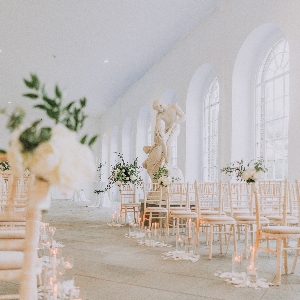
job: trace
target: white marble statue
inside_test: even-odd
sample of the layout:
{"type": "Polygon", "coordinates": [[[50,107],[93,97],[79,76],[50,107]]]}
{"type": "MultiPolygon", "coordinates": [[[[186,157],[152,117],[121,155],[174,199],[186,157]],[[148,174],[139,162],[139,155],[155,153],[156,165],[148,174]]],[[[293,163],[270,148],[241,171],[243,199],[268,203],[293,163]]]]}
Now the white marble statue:
{"type": "Polygon", "coordinates": [[[154,145],[150,147],[151,146],[146,146],[143,148],[144,152],[148,154],[148,158],[143,162],[143,167],[146,168],[149,175],[153,182],[153,174],[157,172],[159,168],[165,166],[168,170],[170,178],[175,178],[179,181],[183,181],[183,176],[181,170],[176,166],[172,166],[172,145],[176,139],[180,132],[180,125],[185,119],[185,115],[184,113],[177,104],[166,104],[156,99],[153,103],[153,109],[157,111],[155,128],[154,133],[154,145]]]}
{"type": "Polygon", "coordinates": [[[144,145],[143,150],[147,155],[148,153],[148,157],[142,164],[142,165],[147,171],[152,181],[153,181],[153,174],[157,172],[159,168],[165,165],[167,160],[167,151],[166,144],[164,136],[164,127],[162,123],[158,122],[155,127],[154,134],[154,142],[153,146],[145,146],[144,145]]]}
{"type": "Polygon", "coordinates": [[[159,100],[155,100],[152,105],[153,109],[157,111],[156,120],[156,126],[160,126],[159,123],[164,122],[165,128],[164,133],[164,137],[166,145],[167,151],[167,156],[166,163],[170,165],[172,161],[172,146],[180,132],[180,125],[186,118],[185,114],[177,104],[165,104],[159,100]]]}

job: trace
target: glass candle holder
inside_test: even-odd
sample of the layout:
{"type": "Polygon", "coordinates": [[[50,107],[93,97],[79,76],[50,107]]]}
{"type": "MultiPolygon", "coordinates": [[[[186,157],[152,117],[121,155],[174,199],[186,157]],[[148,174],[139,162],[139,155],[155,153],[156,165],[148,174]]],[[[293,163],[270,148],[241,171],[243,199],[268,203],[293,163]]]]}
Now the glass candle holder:
{"type": "Polygon", "coordinates": [[[247,258],[246,269],[247,281],[250,283],[256,283],[258,275],[257,271],[258,267],[257,262],[257,252],[255,248],[250,246],[247,252],[247,258]]]}
{"type": "Polygon", "coordinates": [[[241,279],[242,262],[242,258],[243,256],[241,252],[237,251],[233,251],[232,254],[232,281],[236,281],[240,279],[241,279]]]}
{"type": "Polygon", "coordinates": [[[145,242],[153,240],[152,239],[152,232],[151,227],[147,226],[149,227],[145,226],[145,242]]]}
{"type": "Polygon", "coordinates": [[[177,235],[176,238],[176,251],[186,251],[185,246],[185,236],[183,235],[177,235]]]}

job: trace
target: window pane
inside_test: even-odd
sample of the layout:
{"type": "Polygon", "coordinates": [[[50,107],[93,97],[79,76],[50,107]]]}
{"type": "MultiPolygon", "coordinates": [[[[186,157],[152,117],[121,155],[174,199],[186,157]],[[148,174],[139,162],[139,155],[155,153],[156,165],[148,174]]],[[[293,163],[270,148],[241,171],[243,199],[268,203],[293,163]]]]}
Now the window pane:
{"type": "Polygon", "coordinates": [[[256,93],[256,104],[255,115],[256,127],[255,141],[256,157],[263,156],[266,162],[268,170],[267,175],[267,179],[286,178],[287,174],[288,136],[289,108],[289,48],[287,41],[283,38],[273,46],[263,61],[256,76],[257,80],[256,93]]]}
{"type": "Polygon", "coordinates": [[[215,78],[210,85],[206,96],[204,102],[205,106],[204,111],[204,122],[203,126],[204,132],[203,136],[205,137],[204,142],[204,158],[203,167],[204,165],[203,173],[205,181],[213,181],[218,176],[217,163],[218,139],[218,126],[219,104],[219,86],[217,78],[215,78]]]}

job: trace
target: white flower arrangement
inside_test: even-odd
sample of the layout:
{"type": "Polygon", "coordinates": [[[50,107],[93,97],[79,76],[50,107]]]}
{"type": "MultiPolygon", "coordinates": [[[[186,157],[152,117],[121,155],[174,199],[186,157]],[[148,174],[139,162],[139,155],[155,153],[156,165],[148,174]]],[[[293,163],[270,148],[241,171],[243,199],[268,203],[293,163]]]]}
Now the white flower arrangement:
{"type": "Polygon", "coordinates": [[[166,187],[172,183],[172,179],[170,177],[163,176],[162,178],[161,176],[158,180],[158,184],[162,185],[162,186],[166,187]]]}
{"type": "Polygon", "coordinates": [[[89,147],[78,142],[75,133],[71,131],[61,124],[57,124],[52,128],[51,139],[38,145],[33,151],[26,153],[21,153],[22,146],[19,140],[20,135],[20,131],[17,131],[17,134],[13,134],[8,152],[8,158],[12,166],[12,170],[16,173],[21,173],[23,170],[28,169],[37,176],[49,182],[49,184],[62,188],[71,189],[78,189],[82,184],[82,180],[88,178],[92,179],[94,171],[93,154],[89,147]],[[81,158],[84,158],[84,164],[77,161],[81,158]]]}
{"type": "MultiPolygon", "coordinates": [[[[18,176],[27,169],[39,179],[47,182],[51,185],[66,189],[79,189],[85,180],[92,180],[94,171],[94,160],[92,152],[89,147],[96,141],[97,136],[92,137],[89,141],[88,145],[84,145],[87,139],[87,134],[78,142],[76,133],[83,127],[84,121],[87,117],[84,113],[84,108],[86,105],[86,98],[80,99],[78,106],[75,100],[63,107],[62,93],[57,85],[55,88],[55,94],[54,98],[50,98],[45,91],[45,85],[41,84],[37,76],[32,74],[31,81],[24,79],[24,82],[31,91],[23,96],[37,101],[39,99],[43,101],[33,107],[45,111],[48,117],[56,122],[53,127],[40,127],[41,119],[32,123],[30,127],[25,128],[22,124],[25,117],[25,111],[17,107],[9,117],[7,127],[12,133],[10,144],[7,155],[12,172],[18,176]]],[[[5,110],[1,109],[0,113],[7,115],[5,110]]]]}
{"type": "Polygon", "coordinates": [[[172,183],[175,182],[180,181],[180,178],[174,177],[170,177],[169,175],[169,171],[166,166],[162,166],[164,167],[160,167],[157,172],[153,174],[153,177],[155,181],[156,179],[158,183],[163,186],[166,187],[172,183]]]}
{"type": "Polygon", "coordinates": [[[245,167],[243,160],[234,162],[230,164],[230,165],[226,167],[221,169],[220,171],[232,176],[235,176],[236,179],[240,181],[244,181],[248,183],[253,183],[263,178],[264,173],[268,170],[264,165],[264,161],[261,157],[259,160],[255,161],[250,161],[245,167]],[[253,167],[249,166],[253,163],[253,167]]]}
{"type": "Polygon", "coordinates": [[[108,179],[109,181],[106,190],[111,188],[114,184],[118,186],[121,186],[121,184],[125,184],[130,183],[141,186],[143,181],[140,175],[140,166],[138,166],[138,162],[137,157],[130,165],[129,163],[124,161],[123,155],[119,153],[117,153],[119,160],[114,167],[113,165],[112,167],[111,174],[108,179]]]}

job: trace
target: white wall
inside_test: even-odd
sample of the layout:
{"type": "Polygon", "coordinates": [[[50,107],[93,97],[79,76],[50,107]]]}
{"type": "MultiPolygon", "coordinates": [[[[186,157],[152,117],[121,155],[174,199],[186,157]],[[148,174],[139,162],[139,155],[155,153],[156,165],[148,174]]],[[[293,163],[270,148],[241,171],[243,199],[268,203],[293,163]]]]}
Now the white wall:
{"type": "MultiPolygon", "coordinates": [[[[239,63],[247,56],[252,58],[254,64],[259,55],[253,56],[254,47],[241,49],[247,38],[251,33],[264,24],[272,24],[286,36],[290,45],[290,117],[289,140],[289,179],[300,178],[299,137],[300,89],[300,0],[270,0],[266,1],[256,0],[246,1],[234,0],[222,1],[220,8],[216,10],[195,30],[183,41],[178,44],[173,50],[151,69],[144,77],[131,87],[105,115],[100,118],[100,130],[104,131],[115,125],[120,126],[129,115],[132,119],[132,124],[136,124],[139,111],[144,104],[150,106],[154,99],[160,99],[165,90],[170,89],[174,91],[177,103],[186,113],[186,101],[188,97],[189,86],[196,71],[202,65],[209,64],[214,69],[219,81],[220,87],[219,145],[219,166],[222,167],[238,157],[252,158],[254,146],[251,130],[237,131],[238,122],[245,122],[243,129],[254,126],[252,118],[232,119],[237,115],[237,110],[242,109],[237,97],[252,99],[251,90],[246,87],[233,89],[234,68],[238,57],[239,63]],[[249,140],[239,142],[240,137],[250,134],[249,140]],[[233,109],[232,104],[238,105],[233,109]]],[[[186,140],[191,138],[187,135],[187,130],[195,121],[195,126],[200,126],[196,117],[195,120],[189,120],[181,125],[181,133],[178,139],[178,165],[191,181],[194,175],[189,175],[189,167],[191,163],[188,157],[199,150],[186,144],[186,140]]],[[[151,110],[152,124],[155,113],[151,110]]],[[[260,51],[265,51],[263,42],[260,51]]],[[[235,88],[238,84],[237,77],[235,78],[235,88]]],[[[223,174],[220,179],[228,179],[223,174]]],[[[262,42],[270,37],[263,37],[262,42]]],[[[250,67],[246,63],[245,68],[250,67]]],[[[250,104],[247,109],[251,110],[250,104]]],[[[235,76],[240,72],[236,71],[235,76]]]]}

